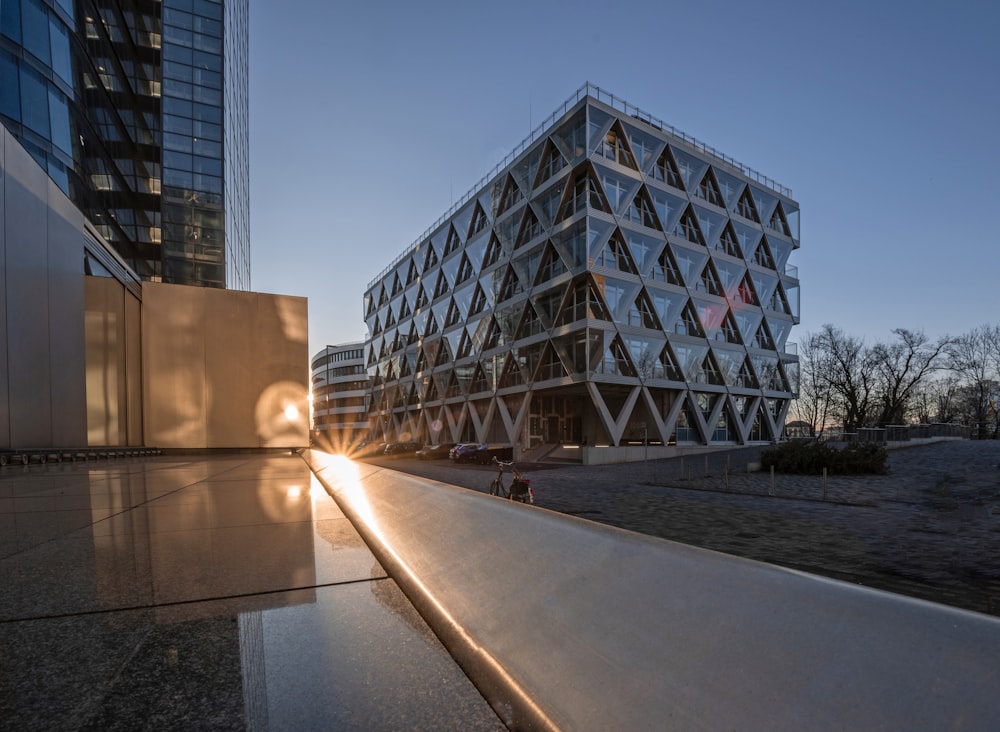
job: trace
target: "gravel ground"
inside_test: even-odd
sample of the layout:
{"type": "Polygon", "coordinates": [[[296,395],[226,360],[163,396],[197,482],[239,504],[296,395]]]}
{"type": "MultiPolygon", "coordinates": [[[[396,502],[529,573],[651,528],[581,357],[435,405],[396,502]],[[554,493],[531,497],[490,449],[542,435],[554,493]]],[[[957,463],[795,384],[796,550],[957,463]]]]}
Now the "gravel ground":
{"type": "MultiPolygon", "coordinates": [[[[745,448],[709,455],[608,466],[520,464],[534,491],[536,506],[646,534],[993,615],[1000,616],[1000,441],[946,441],[891,450],[889,475],[824,478],[748,473],[747,464],[759,460],[760,448],[745,448]]],[[[490,467],[455,465],[446,460],[423,462],[412,458],[378,459],[368,461],[470,489],[485,491],[496,472],[490,467]]]]}

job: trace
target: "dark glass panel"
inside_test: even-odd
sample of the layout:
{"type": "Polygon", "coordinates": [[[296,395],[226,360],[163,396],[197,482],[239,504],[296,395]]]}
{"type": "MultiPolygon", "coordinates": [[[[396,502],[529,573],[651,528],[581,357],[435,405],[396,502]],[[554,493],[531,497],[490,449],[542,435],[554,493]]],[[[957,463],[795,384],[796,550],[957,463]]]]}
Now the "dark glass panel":
{"type": "Polygon", "coordinates": [[[38,0],[23,0],[22,9],[23,47],[28,51],[47,65],[51,65],[50,40],[48,14],[44,5],[38,0]]]}
{"type": "Polygon", "coordinates": [[[50,37],[52,70],[71,87],[73,86],[73,79],[69,38],[68,31],[58,19],[53,16],[50,20],[50,37]]]}
{"type": "Polygon", "coordinates": [[[54,87],[49,87],[49,106],[52,143],[68,155],[72,154],[71,134],[69,112],[67,101],[63,93],[54,87]]]}
{"type": "Polygon", "coordinates": [[[32,69],[22,65],[20,70],[21,92],[22,124],[49,139],[50,125],[48,106],[48,96],[45,79],[32,69]]]}
{"type": "Polygon", "coordinates": [[[21,27],[21,9],[19,0],[3,0],[0,4],[0,33],[19,44],[22,38],[21,27]]]}
{"type": "MultiPolygon", "coordinates": [[[[0,114],[16,120],[20,120],[20,87],[17,61],[7,53],[0,49],[0,114]]],[[[2,6],[6,8],[6,0],[2,6]]]]}

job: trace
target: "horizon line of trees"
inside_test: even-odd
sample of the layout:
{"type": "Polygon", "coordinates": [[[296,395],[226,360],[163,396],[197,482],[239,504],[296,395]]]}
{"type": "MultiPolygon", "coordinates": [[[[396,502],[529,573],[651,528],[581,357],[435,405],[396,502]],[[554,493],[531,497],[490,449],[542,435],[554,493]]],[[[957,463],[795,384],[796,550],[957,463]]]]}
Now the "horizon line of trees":
{"type": "Polygon", "coordinates": [[[921,331],[894,329],[891,339],[870,344],[827,323],[818,333],[808,333],[799,344],[799,395],[793,404],[792,412],[795,418],[810,425],[814,436],[832,428],[854,433],[860,428],[935,422],[960,423],[971,427],[973,436],[980,439],[1000,439],[1000,324],[981,325],[964,334],[931,340],[921,331]]]}

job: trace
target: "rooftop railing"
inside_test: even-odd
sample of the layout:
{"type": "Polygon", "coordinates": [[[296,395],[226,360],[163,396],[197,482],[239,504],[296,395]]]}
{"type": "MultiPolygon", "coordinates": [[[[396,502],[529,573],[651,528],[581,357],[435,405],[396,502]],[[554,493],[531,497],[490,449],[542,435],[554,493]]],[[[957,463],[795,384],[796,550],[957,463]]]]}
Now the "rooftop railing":
{"type": "Polygon", "coordinates": [[[702,153],[709,155],[737,169],[748,178],[791,198],[792,190],[667,123],[589,82],[586,82],[558,107],[526,137],[415,240],[409,245],[387,266],[367,284],[366,291],[370,289],[393,269],[420,243],[428,238],[433,232],[480,192],[504,169],[508,166],[529,147],[551,126],[582,99],[589,97],[642,121],[686,143],[702,153]]]}

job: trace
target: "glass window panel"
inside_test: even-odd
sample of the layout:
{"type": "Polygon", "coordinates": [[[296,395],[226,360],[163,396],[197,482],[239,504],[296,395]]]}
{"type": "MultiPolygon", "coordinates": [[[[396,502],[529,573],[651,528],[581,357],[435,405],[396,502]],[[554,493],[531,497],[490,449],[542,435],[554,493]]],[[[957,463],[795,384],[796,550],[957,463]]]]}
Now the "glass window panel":
{"type": "Polygon", "coordinates": [[[661,324],[665,329],[670,330],[680,315],[681,310],[686,302],[688,297],[684,294],[680,294],[649,288],[646,290],[650,296],[654,310],[660,319],[661,324]]]}
{"type": "Polygon", "coordinates": [[[193,59],[191,63],[197,68],[218,72],[222,72],[222,59],[221,55],[206,52],[202,50],[195,50],[193,53],[193,59]]]}
{"type": "Polygon", "coordinates": [[[194,176],[194,181],[193,185],[196,190],[212,193],[221,194],[223,190],[223,183],[222,178],[208,175],[198,174],[194,176]]]}
{"type": "Polygon", "coordinates": [[[640,378],[647,379],[654,378],[661,379],[665,378],[664,367],[659,355],[663,349],[665,341],[661,339],[645,338],[630,335],[623,338],[625,345],[629,352],[640,378]]]}
{"type": "Polygon", "coordinates": [[[201,33],[193,33],[193,39],[194,47],[199,50],[204,52],[218,54],[222,54],[222,43],[220,38],[201,33]]]}
{"type": "Polygon", "coordinates": [[[623,227],[622,232],[628,244],[632,256],[642,276],[648,276],[653,266],[660,254],[665,244],[664,240],[648,236],[623,227]]]}
{"type": "Polygon", "coordinates": [[[23,65],[20,70],[22,123],[30,129],[40,134],[48,140],[50,132],[50,124],[48,106],[48,95],[45,81],[37,72],[23,65]]]}
{"type": "Polygon", "coordinates": [[[687,204],[686,201],[678,197],[659,190],[652,186],[646,188],[650,192],[654,208],[659,218],[664,230],[668,232],[673,231],[677,223],[687,204]]]}
{"type": "Polygon", "coordinates": [[[189,171],[193,170],[193,161],[191,155],[173,151],[165,150],[163,154],[163,164],[164,168],[179,169],[189,171]]]}
{"type": "MultiPolygon", "coordinates": [[[[192,151],[192,142],[191,138],[185,135],[174,134],[165,132],[163,136],[165,150],[189,153],[192,151]]],[[[186,169],[190,169],[189,165],[186,169]]]]}
{"type": "Polygon", "coordinates": [[[193,116],[195,120],[220,125],[222,124],[222,109],[219,107],[214,107],[203,104],[196,103],[193,107],[193,116]]]}
{"type": "Polygon", "coordinates": [[[787,221],[791,234],[793,240],[798,244],[800,237],[800,212],[798,208],[794,208],[790,203],[786,202],[782,205],[784,205],[787,221]]]}
{"type": "Polygon", "coordinates": [[[49,176],[68,197],[70,194],[68,174],[66,166],[61,162],[53,157],[49,157],[48,162],[48,172],[49,176]]]}
{"type": "Polygon", "coordinates": [[[68,155],[72,156],[71,133],[70,126],[69,111],[66,98],[57,88],[49,87],[49,104],[51,135],[52,143],[68,155]]]}
{"type": "Polygon", "coordinates": [[[687,381],[696,381],[706,354],[708,350],[708,345],[703,346],[677,342],[671,344],[679,366],[684,374],[687,381]]]}
{"type": "Polygon", "coordinates": [[[20,44],[22,36],[21,29],[21,12],[19,0],[3,0],[0,4],[0,29],[3,35],[13,39],[16,43],[20,44]]]}
{"type": "Polygon", "coordinates": [[[742,252],[748,260],[752,259],[762,236],[762,230],[759,228],[753,228],[733,220],[733,226],[742,252]]]}
{"type": "Polygon", "coordinates": [[[73,80],[68,31],[58,19],[53,16],[50,20],[50,40],[53,71],[72,88],[73,80]]]}
{"type": "Polygon", "coordinates": [[[732,351],[720,348],[715,348],[714,353],[717,364],[725,382],[728,384],[735,384],[738,378],[739,372],[745,358],[746,353],[742,351],[732,351]]]}
{"type": "Polygon", "coordinates": [[[172,45],[176,45],[188,48],[194,48],[194,32],[171,26],[163,26],[164,46],[172,45]]]}
{"type": "Polygon", "coordinates": [[[195,138],[193,152],[197,155],[207,156],[214,158],[221,159],[222,155],[222,147],[221,143],[210,140],[204,140],[195,138]]]}
{"type": "Polygon", "coordinates": [[[163,23],[181,29],[194,30],[194,18],[191,14],[172,8],[164,6],[163,11],[163,23]]]}
{"type": "Polygon", "coordinates": [[[637,163],[640,170],[647,172],[660,155],[665,143],[650,135],[634,128],[626,123],[624,127],[637,163]]]}
{"type": "Polygon", "coordinates": [[[720,191],[726,203],[727,210],[735,211],[740,196],[745,186],[744,182],[737,178],[715,167],[715,172],[720,191]]]}
{"type": "Polygon", "coordinates": [[[716,270],[719,276],[720,283],[728,296],[733,297],[736,289],[742,281],[746,268],[741,265],[717,259],[715,261],[716,270]]]}
{"type": "Polygon", "coordinates": [[[733,310],[734,318],[743,340],[747,343],[750,343],[755,335],[763,317],[763,313],[757,308],[751,309],[745,305],[743,308],[737,308],[733,310]]]}
{"type": "Polygon", "coordinates": [[[187,100],[193,99],[193,88],[192,84],[174,79],[163,79],[163,95],[165,96],[187,100]]]}
{"type": "Polygon", "coordinates": [[[0,113],[15,120],[20,120],[20,101],[18,65],[15,59],[7,53],[0,50],[0,113]]]}
{"type": "Polygon", "coordinates": [[[22,0],[23,44],[24,48],[46,64],[51,66],[50,41],[50,36],[48,16],[46,9],[39,0],[22,0]]]}
{"type": "Polygon", "coordinates": [[[193,135],[200,139],[202,138],[222,142],[222,129],[221,125],[198,121],[194,121],[193,135]]]}
{"type": "Polygon", "coordinates": [[[779,272],[784,270],[792,250],[792,244],[772,236],[768,240],[775,263],[776,268],[779,272]]]}
{"type": "Polygon", "coordinates": [[[205,69],[193,69],[194,73],[194,80],[196,84],[216,89],[222,89],[222,74],[218,72],[205,69]]]}
{"type": "Polygon", "coordinates": [[[723,227],[728,219],[725,216],[715,213],[695,204],[694,209],[700,227],[706,242],[706,247],[713,248],[717,242],[723,227]]]}
{"type": "Polygon", "coordinates": [[[599,168],[601,184],[614,212],[620,214],[630,202],[640,182],[631,179],[622,177],[599,168]]]}
{"type": "Polygon", "coordinates": [[[799,285],[794,285],[786,283],[785,288],[785,293],[792,316],[797,319],[800,317],[800,289],[799,285]]]}
{"type": "Polygon", "coordinates": [[[757,211],[761,221],[765,223],[769,221],[774,211],[777,204],[777,198],[773,195],[751,185],[750,190],[753,196],[757,211]]]}
{"type": "Polygon", "coordinates": [[[174,79],[189,82],[193,82],[194,70],[190,65],[173,61],[164,60],[162,66],[163,77],[166,79],[174,79]]]}
{"type": "Polygon", "coordinates": [[[193,178],[190,172],[165,167],[163,170],[163,185],[189,189],[193,188],[193,178]]]}
{"type": "Polygon", "coordinates": [[[162,51],[164,59],[190,65],[193,63],[193,51],[189,48],[170,44],[165,46],[162,51]]]}
{"type": "Polygon", "coordinates": [[[707,253],[691,250],[679,245],[670,245],[672,253],[680,271],[683,281],[687,283],[693,283],[696,277],[700,276],[703,267],[708,257],[707,253]]]}
{"type": "Polygon", "coordinates": [[[73,0],[57,0],[60,7],[69,15],[70,19],[75,19],[75,15],[74,6],[73,0]]]}
{"type": "Polygon", "coordinates": [[[194,0],[193,5],[193,10],[196,14],[222,21],[222,4],[211,0],[194,0]]]}
{"type": "Polygon", "coordinates": [[[592,106],[588,106],[589,120],[589,130],[590,140],[589,149],[592,151],[604,141],[604,135],[609,125],[611,118],[608,114],[592,106]]]}
{"type": "Polygon", "coordinates": [[[187,100],[177,99],[173,97],[165,97],[161,100],[164,113],[172,115],[191,118],[193,114],[193,106],[191,102],[187,100]]]}
{"type": "Polygon", "coordinates": [[[201,103],[212,104],[222,106],[222,94],[221,90],[198,86],[194,86],[194,100],[201,103]]]}
{"type": "Polygon", "coordinates": [[[217,38],[221,38],[223,34],[222,27],[222,23],[216,20],[199,16],[194,18],[194,30],[199,33],[217,38]]]}
{"type": "Polygon", "coordinates": [[[776,276],[753,270],[751,270],[751,276],[759,301],[763,304],[769,302],[777,285],[778,279],[776,276]]]}
{"type": "MultiPolygon", "coordinates": [[[[171,115],[164,115],[163,119],[164,133],[174,133],[178,135],[185,135],[189,136],[193,134],[192,121],[188,118],[171,115]]],[[[175,150],[180,148],[171,148],[175,150]]],[[[166,136],[164,139],[166,144],[166,136]]]]}
{"type": "Polygon", "coordinates": [[[695,190],[706,170],[709,164],[677,148],[673,148],[674,156],[686,190],[690,191],[695,190]]]}

